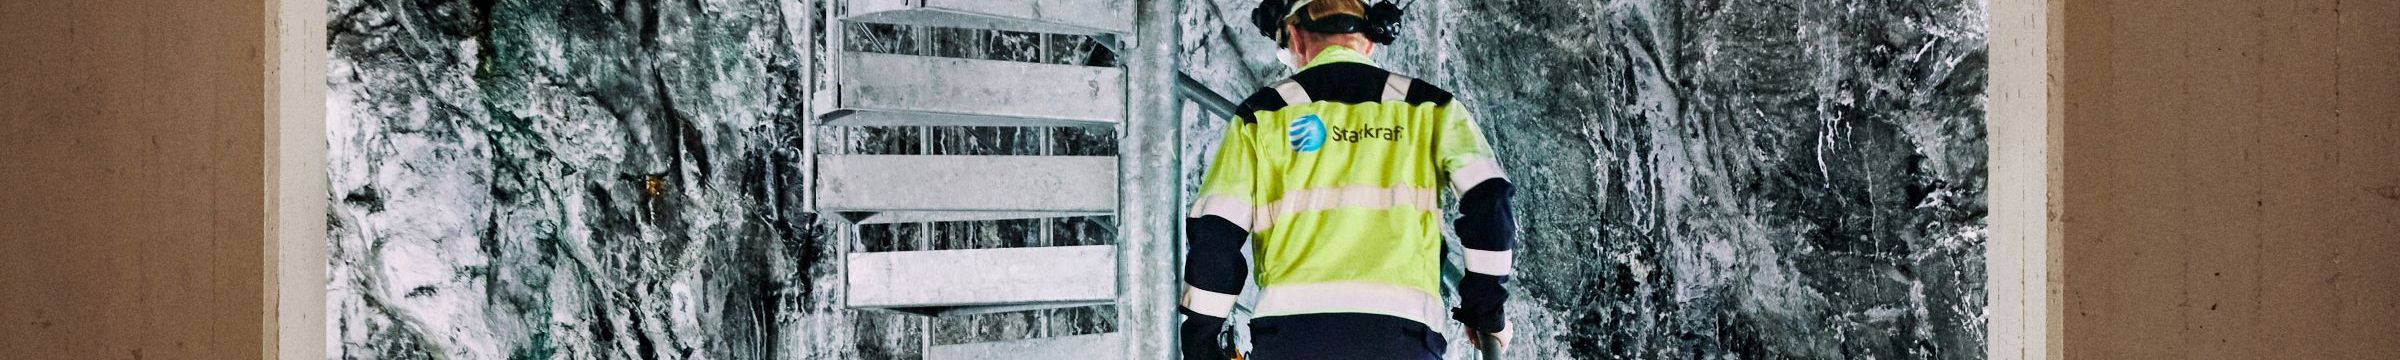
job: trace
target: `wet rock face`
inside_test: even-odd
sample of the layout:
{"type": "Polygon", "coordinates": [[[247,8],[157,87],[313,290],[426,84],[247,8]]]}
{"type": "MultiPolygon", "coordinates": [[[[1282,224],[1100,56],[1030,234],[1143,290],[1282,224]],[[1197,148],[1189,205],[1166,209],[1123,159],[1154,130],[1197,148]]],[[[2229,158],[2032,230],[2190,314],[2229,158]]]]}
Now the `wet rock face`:
{"type": "Polygon", "coordinates": [[[1985,57],[1983,6],[1981,1],[1725,1],[1445,2],[1442,24],[1450,29],[1436,53],[1453,61],[1437,71],[1475,108],[1521,189],[1516,203],[1524,235],[1515,288],[1522,296],[1514,315],[1539,358],[1981,358],[1983,341],[1986,150],[1983,120],[1985,57]]]}
{"type": "MultiPolygon", "coordinates": [[[[993,314],[928,321],[920,317],[843,309],[837,257],[842,249],[834,220],[800,212],[806,174],[801,145],[813,141],[832,154],[1112,155],[1114,135],[1105,129],[919,128],[824,128],[825,134],[808,134],[811,110],[826,102],[823,66],[826,30],[821,3],[808,1],[590,1],[586,0],[390,1],[335,0],[329,6],[329,198],[329,351],[343,359],[673,359],[917,359],[922,346],[1113,331],[1114,311],[1107,306],[993,314]]],[[[1101,66],[1115,65],[1088,37],[860,25],[847,30],[851,50],[1101,66]]],[[[857,252],[1099,244],[1112,242],[1114,219],[1092,217],[1049,220],[880,225],[859,229],[857,252]]]]}
{"type": "MultiPolygon", "coordinates": [[[[334,0],[329,5],[329,268],[328,346],[334,357],[350,359],[918,358],[919,346],[1112,331],[1109,307],[994,314],[937,321],[841,308],[835,260],[842,250],[833,222],[798,212],[806,175],[799,144],[814,141],[820,151],[883,154],[1111,155],[1113,133],[1083,129],[865,128],[806,133],[809,111],[823,105],[824,11],[816,1],[334,0]]],[[[1761,1],[1725,0],[1570,2],[1419,0],[1402,40],[1377,55],[1385,65],[1446,85],[1471,104],[1521,189],[1516,201],[1523,236],[1512,312],[1523,358],[1978,358],[1984,345],[1984,6],[1978,1],[1761,1]]],[[[1186,71],[1216,91],[1233,94],[1283,75],[1268,43],[1239,22],[1256,0],[1187,2],[1182,17],[1186,71]]],[[[874,26],[838,30],[852,50],[1105,66],[1116,64],[1083,38],[874,26]]],[[[859,229],[857,252],[1110,243],[1113,218],[1059,220],[885,225],[859,229]]],[[[1195,180],[1222,120],[1188,117],[1187,175],[1195,180]]]]}
{"type": "Polygon", "coordinates": [[[575,359],[831,357],[849,344],[846,331],[818,331],[796,321],[806,314],[834,312],[838,304],[826,302],[827,248],[813,245],[823,232],[812,217],[788,211],[798,176],[795,148],[805,97],[803,39],[776,2],[389,1],[335,0],[330,3],[329,175],[334,206],[330,211],[329,348],[337,358],[575,359]]]}

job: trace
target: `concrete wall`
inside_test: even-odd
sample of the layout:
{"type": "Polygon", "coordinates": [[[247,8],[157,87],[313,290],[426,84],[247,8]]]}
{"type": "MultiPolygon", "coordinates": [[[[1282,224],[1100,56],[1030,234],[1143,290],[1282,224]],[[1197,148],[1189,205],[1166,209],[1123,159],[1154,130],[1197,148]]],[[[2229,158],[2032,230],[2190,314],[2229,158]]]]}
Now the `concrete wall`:
{"type": "Polygon", "coordinates": [[[1988,130],[1990,239],[1986,246],[1987,306],[1987,359],[2039,359],[2060,357],[2060,321],[2058,301],[2058,237],[2051,207],[2057,191],[2059,109],[2055,77],[2049,76],[2057,67],[2057,1],[1998,1],[1990,3],[1988,102],[1986,124],[1988,130]]]}
{"type": "MultiPolygon", "coordinates": [[[[296,27],[298,37],[273,31],[277,8],[313,7],[301,1],[110,1],[9,1],[0,3],[0,110],[0,226],[0,353],[14,359],[98,359],[129,358],[230,359],[270,357],[276,351],[277,313],[323,313],[320,306],[284,301],[283,293],[321,297],[322,260],[308,261],[308,251],[286,252],[276,244],[322,243],[322,205],[281,202],[270,194],[322,198],[322,171],[304,177],[282,171],[322,163],[320,132],[321,115],[322,71],[306,65],[322,59],[282,54],[279,49],[321,49],[322,20],[296,27]],[[272,211],[301,218],[278,224],[272,211]],[[279,48],[277,40],[306,46],[279,48]],[[269,183],[311,178],[277,186],[269,183]]],[[[299,328],[301,334],[322,331],[320,320],[299,328]]],[[[318,352],[285,353],[303,358],[318,352]]]]}
{"type": "Polygon", "coordinates": [[[271,240],[266,252],[274,259],[267,275],[269,305],[274,321],[264,323],[265,338],[273,342],[264,356],[282,359],[326,359],[328,330],[326,318],[328,198],[327,159],[327,25],[325,0],[264,0],[272,13],[266,28],[269,48],[265,81],[268,95],[266,144],[268,212],[265,221],[271,240]]]}
{"type": "Polygon", "coordinates": [[[2117,1],[2052,1],[2063,25],[2054,28],[2054,105],[2062,106],[2054,216],[2063,244],[2063,305],[2063,347],[2067,359],[2197,359],[2201,358],[2400,359],[2400,181],[2400,1],[2121,0],[2117,1]]]}

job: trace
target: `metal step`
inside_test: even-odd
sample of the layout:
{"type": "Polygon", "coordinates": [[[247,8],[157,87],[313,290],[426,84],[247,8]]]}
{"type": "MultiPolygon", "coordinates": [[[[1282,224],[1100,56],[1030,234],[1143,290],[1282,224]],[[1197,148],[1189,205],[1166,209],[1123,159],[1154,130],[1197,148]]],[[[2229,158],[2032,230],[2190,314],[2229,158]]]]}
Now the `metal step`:
{"type": "Polygon", "coordinates": [[[1102,213],[1113,212],[1117,201],[1117,159],[1105,156],[969,156],[947,155],[820,155],[817,160],[819,171],[817,195],[820,212],[962,211],[1102,213]]]}
{"type": "Polygon", "coordinates": [[[933,315],[1027,310],[1054,307],[1081,306],[1113,302],[1116,294],[1117,251],[1114,245],[854,253],[846,254],[847,305],[853,308],[884,309],[933,315]]]}
{"type": "Polygon", "coordinates": [[[822,116],[824,124],[842,126],[1112,126],[1121,122],[1126,113],[1124,70],[1116,68],[857,52],[842,52],[837,108],[822,116]]]}
{"type": "Polygon", "coordinates": [[[931,346],[924,359],[931,360],[1020,360],[1085,359],[1106,359],[1122,357],[1125,346],[1125,337],[1120,333],[1095,334],[1040,338],[1020,340],[931,346]]]}
{"type": "Polygon", "coordinates": [[[911,307],[865,308],[875,310],[884,310],[925,316],[942,317],[1011,312],[1065,308],[1071,308],[1113,304],[1115,301],[1076,301],[1072,302],[1050,302],[1015,304],[911,307]]]}
{"type": "Polygon", "coordinates": [[[1109,215],[1114,212],[1039,212],[1017,211],[888,211],[884,212],[845,212],[840,214],[854,224],[879,224],[933,222],[979,221],[1054,218],[1109,215]]]}
{"type": "Polygon", "coordinates": [[[1029,0],[1005,1],[983,0],[850,0],[845,21],[851,21],[1050,33],[1090,35],[1109,35],[1130,33],[1133,25],[1132,0],[1029,0]]]}

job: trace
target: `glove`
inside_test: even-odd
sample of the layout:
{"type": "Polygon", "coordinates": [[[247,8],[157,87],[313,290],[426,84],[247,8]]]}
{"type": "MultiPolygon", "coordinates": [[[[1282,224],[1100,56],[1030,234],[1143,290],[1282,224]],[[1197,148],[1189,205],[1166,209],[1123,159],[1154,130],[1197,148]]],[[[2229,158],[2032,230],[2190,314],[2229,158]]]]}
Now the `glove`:
{"type": "Polygon", "coordinates": [[[1487,332],[1475,329],[1469,329],[1469,340],[1486,359],[1496,359],[1507,350],[1513,339],[1513,327],[1504,326],[1504,330],[1496,332],[1487,332]]]}
{"type": "Polygon", "coordinates": [[[1222,360],[1233,359],[1232,355],[1227,354],[1221,340],[1224,335],[1224,319],[1195,314],[1186,309],[1181,309],[1187,316],[1179,328],[1183,360],[1222,360]]]}

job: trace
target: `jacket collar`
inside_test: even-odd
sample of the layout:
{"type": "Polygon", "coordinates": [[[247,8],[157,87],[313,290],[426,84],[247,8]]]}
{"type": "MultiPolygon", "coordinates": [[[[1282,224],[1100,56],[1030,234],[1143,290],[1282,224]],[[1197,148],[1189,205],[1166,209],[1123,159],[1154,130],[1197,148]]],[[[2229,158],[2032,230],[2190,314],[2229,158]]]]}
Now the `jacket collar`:
{"type": "Polygon", "coordinates": [[[1309,63],[1303,66],[1298,70],[1303,71],[1321,65],[1335,63],[1358,63],[1372,66],[1375,65],[1370,57],[1363,53],[1340,45],[1328,45],[1311,59],[1309,63]]]}

